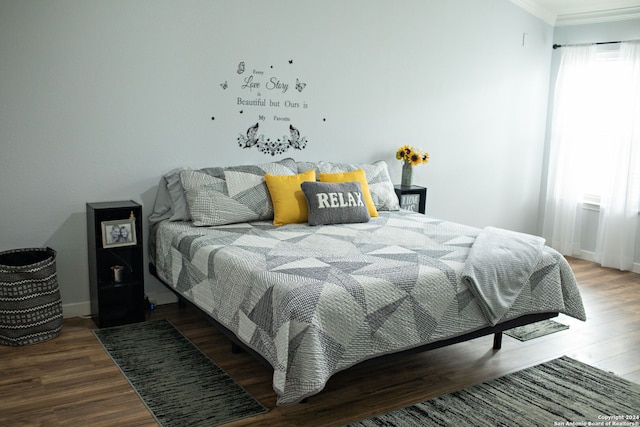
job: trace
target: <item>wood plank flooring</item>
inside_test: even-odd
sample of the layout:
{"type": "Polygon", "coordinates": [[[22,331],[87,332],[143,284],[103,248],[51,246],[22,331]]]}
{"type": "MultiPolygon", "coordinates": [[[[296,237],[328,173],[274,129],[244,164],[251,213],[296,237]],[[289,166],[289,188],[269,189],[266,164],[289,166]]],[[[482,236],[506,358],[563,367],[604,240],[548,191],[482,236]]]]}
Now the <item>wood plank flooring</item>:
{"type": "MultiPolygon", "coordinates": [[[[158,307],[150,318],[167,318],[250,393],[270,410],[266,414],[232,423],[226,426],[337,426],[463,388],[565,355],[640,383],[640,275],[603,268],[582,260],[568,259],[579,281],[588,319],[586,323],[561,315],[558,320],[571,326],[568,330],[523,343],[505,335],[502,350],[493,351],[491,336],[420,354],[408,355],[392,362],[369,363],[337,374],[328,383],[324,391],[303,404],[276,408],[271,382],[272,372],[245,354],[233,355],[230,351],[230,342],[197,313],[174,304],[158,307]]],[[[156,426],[154,419],[92,334],[93,322],[86,319],[66,319],[61,335],[48,342],[22,347],[0,346],[0,426],[156,426]]]]}

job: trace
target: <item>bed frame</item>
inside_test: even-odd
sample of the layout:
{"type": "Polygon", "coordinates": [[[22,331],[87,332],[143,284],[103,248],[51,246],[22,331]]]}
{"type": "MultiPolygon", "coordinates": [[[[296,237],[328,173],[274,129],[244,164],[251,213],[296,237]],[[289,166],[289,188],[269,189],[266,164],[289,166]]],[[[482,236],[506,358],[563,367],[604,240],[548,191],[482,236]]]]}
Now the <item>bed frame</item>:
{"type": "MultiPolygon", "coordinates": [[[[552,318],[559,316],[557,312],[545,312],[525,315],[499,323],[494,326],[489,326],[457,336],[433,342],[417,347],[391,354],[378,356],[372,359],[359,362],[362,363],[368,362],[371,360],[381,360],[385,359],[396,358],[400,355],[417,353],[435,349],[470,340],[480,337],[492,334],[494,335],[493,344],[493,350],[499,350],[502,345],[502,331],[552,318]]],[[[186,299],[171,286],[158,277],[155,265],[149,262],[149,272],[177,296],[180,305],[188,306],[193,308],[202,315],[231,341],[232,345],[231,351],[235,354],[243,351],[250,354],[262,364],[273,370],[270,363],[261,355],[246,345],[237,338],[234,333],[211,317],[204,311],[191,302],[186,299]]]]}

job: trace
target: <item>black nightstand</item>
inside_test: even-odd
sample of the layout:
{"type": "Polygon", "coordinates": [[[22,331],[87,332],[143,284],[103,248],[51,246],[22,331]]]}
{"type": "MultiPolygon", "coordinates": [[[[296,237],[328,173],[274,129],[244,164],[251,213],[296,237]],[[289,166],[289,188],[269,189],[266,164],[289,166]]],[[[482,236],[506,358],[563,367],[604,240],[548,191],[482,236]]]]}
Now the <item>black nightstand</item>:
{"type": "Polygon", "coordinates": [[[405,186],[395,185],[394,188],[399,200],[401,208],[425,214],[426,208],[427,188],[413,185],[407,187],[405,186]]]}
{"type": "Polygon", "coordinates": [[[87,203],[87,231],[91,308],[92,317],[99,328],[138,322],[145,320],[144,290],[143,247],[142,222],[142,206],[132,201],[87,203]]]}

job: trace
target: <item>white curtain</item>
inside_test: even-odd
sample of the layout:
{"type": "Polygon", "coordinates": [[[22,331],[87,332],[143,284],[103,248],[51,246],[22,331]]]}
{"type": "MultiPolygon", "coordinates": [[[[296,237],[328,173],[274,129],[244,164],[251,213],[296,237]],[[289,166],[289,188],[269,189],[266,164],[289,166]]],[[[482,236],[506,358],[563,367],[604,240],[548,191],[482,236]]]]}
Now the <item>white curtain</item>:
{"type": "Polygon", "coordinates": [[[622,43],[620,50],[621,72],[620,80],[623,87],[617,88],[620,92],[620,105],[612,119],[611,140],[612,156],[614,163],[611,174],[607,174],[603,183],[603,191],[601,197],[600,217],[596,245],[595,260],[605,266],[618,268],[624,270],[632,270],[640,205],[640,42],[634,43],[622,43]]]}
{"type": "Polygon", "coordinates": [[[563,47],[560,67],[556,83],[553,106],[548,181],[543,222],[543,234],[549,245],[566,255],[579,255],[581,250],[583,203],[587,195],[598,195],[600,203],[595,253],[595,260],[605,266],[631,271],[633,265],[640,206],[640,42],[621,43],[615,58],[602,54],[596,45],[563,47]]]}

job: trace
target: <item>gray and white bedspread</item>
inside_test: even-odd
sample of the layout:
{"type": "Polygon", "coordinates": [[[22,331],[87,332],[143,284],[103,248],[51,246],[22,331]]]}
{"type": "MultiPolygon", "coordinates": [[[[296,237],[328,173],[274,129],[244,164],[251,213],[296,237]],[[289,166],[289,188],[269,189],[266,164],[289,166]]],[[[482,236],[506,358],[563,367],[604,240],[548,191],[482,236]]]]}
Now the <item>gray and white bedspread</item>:
{"type": "MultiPolygon", "coordinates": [[[[386,212],[366,223],[314,227],[298,223],[275,228],[270,222],[255,222],[198,229],[185,222],[162,222],[156,230],[156,265],[159,276],[266,358],[274,368],[273,386],[278,396],[278,404],[290,404],[321,391],[332,375],[363,360],[463,334],[489,325],[477,300],[461,276],[465,263],[480,230],[406,211],[386,212]]],[[[525,314],[555,311],[584,320],[585,313],[573,274],[565,258],[546,246],[537,265],[501,321],[525,314]]]]}

